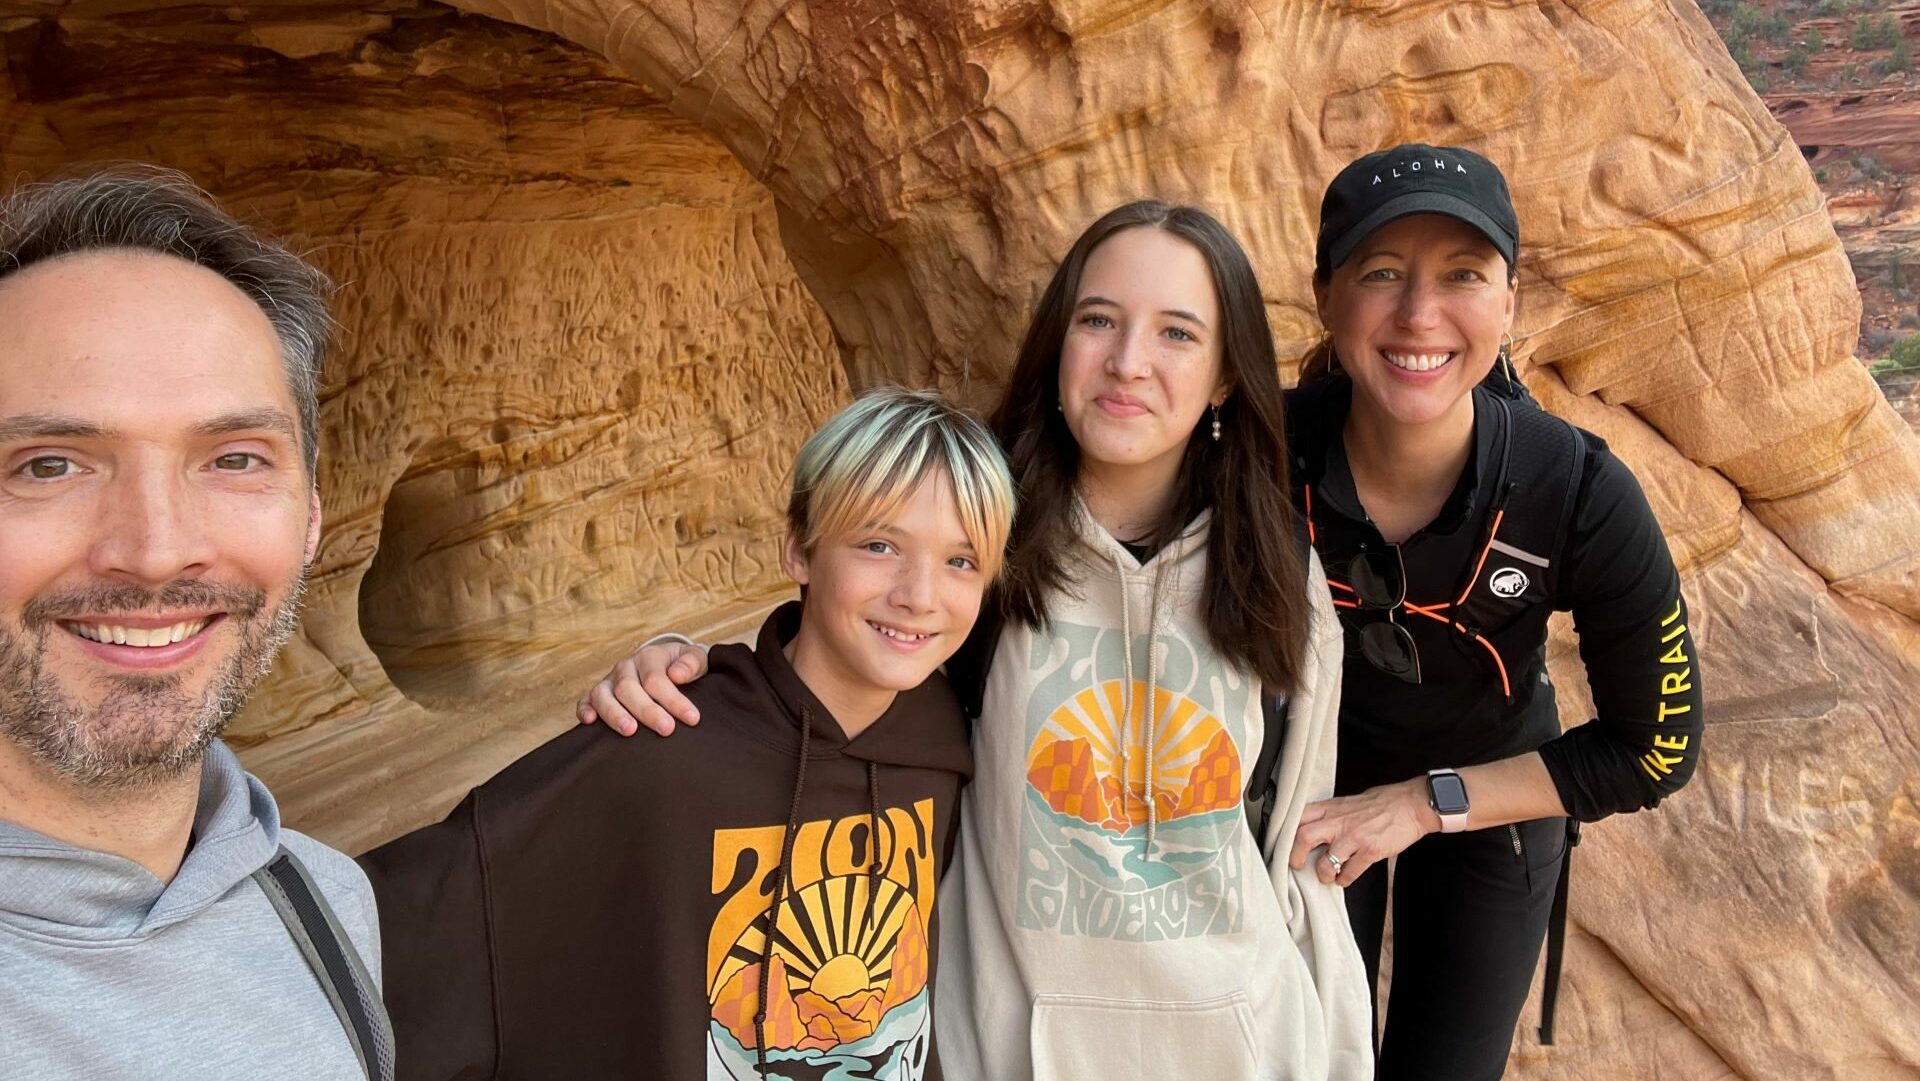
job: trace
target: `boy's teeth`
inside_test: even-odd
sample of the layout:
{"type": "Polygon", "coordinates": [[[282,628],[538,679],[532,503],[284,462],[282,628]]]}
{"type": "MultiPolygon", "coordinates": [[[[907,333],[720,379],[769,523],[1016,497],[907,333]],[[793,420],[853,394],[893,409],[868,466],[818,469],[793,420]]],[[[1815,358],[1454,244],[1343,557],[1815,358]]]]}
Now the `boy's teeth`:
{"type": "Polygon", "coordinates": [[[1382,354],[1395,366],[1410,371],[1421,372],[1438,368],[1450,360],[1454,354],[1450,352],[1434,354],[1416,354],[1386,353],[1382,354]]]}
{"type": "Polygon", "coordinates": [[[930,636],[922,634],[913,634],[897,631],[890,627],[869,621],[869,625],[873,627],[885,636],[905,641],[919,641],[930,636]]]}
{"type": "Polygon", "coordinates": [[[148,648],[163,646],[179,642],[198,633],[209,621],[201,619],[177,623],[171,626],[151,629],[75,622],[67,625],[81,636],[97,642],[148,648]]]}

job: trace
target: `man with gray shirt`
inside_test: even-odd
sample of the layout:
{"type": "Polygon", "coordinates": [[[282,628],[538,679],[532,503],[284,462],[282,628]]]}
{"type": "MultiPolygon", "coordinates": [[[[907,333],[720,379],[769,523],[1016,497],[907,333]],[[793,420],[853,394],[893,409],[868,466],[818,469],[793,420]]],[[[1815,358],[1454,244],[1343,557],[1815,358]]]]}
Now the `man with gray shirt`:
{"type": "Polygon", "coordinates": [[[378,938],[369,884],[350,859],[282,826],[272,797],[217,738],[295,628],[304,580],[319,539],[315,385],[328,331],[325,276],[288,251],[232,220],[178,173],[128,169],[21,189],[0,203],[0,1076],[11,1081],[130,1078],[338,1081],[391,1076],[391,1046],[377,998],[378,938]]]}

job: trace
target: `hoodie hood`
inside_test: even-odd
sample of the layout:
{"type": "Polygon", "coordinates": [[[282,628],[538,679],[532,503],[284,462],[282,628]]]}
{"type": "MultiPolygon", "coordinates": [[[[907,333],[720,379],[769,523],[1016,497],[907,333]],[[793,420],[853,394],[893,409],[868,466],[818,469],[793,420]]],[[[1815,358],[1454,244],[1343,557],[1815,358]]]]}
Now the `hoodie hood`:
{"type": "Polygon", "coordinates": [[[192,839],[178,874],[164,885],[142,866],[122,857],[77,847],[0,819],[0,923],[37,935],[96,944],[141,941],[208,908],[268,862],[282,843],[277,806],[263,785],[245,771],[230,749],[216,740],[204,760],[192,839]]]}
{"type": "MultiPolygon", "coordinates": [[[[1114,580],[1137,581],[1143,572],[1151,577],[1160,570],[1183,564],[1202,565],[1210,532],[1211,510],[1203,510],[1170,542],[1141,563],[1115,538],[1095,520],[1077,491],[1073,496],[1073,543],[1076,556],[1085,566],[1083,572],[1114,580]]],[[[1182,587],[1196,597],[1200,592],[1203,574],[1177,575],[1169,573],[1169,578],[1192,578],[1182,587]]]]}
{"type": "Polygon", "coordinates": [[[830,711],[797,675],[783,650],[800,628],[801,602],[782,604],[764,623],[752,650],[740,644],[714,646],[709,655],[710,672],[726,671],[733,678],[711,681],[721,692],[720,703],[745,724],[755,727],[755,736],[792,754],[799,754],[798,729],[809,724],[807,756],[811,759],[845,757],[880,766],[938,769],[970,779],[973,759],[964,744],[928,739],[916,716],[941,715],[952,709],[953,694],[944,676],[937,672],[917,688],[899,693],[890,707],[858,736],[850,740],[830,711]],[[774,699],[781,707],[777,714],[765,709],[765,695],[774,699]]]}

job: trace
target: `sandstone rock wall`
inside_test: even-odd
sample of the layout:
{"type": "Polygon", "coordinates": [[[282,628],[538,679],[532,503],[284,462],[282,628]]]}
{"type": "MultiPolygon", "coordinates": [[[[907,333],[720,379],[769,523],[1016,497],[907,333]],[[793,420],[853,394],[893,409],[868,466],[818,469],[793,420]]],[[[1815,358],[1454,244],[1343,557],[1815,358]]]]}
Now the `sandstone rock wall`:
{"type": "MultiPolygon", "coordinates": [[[[1524,228],[1518,354],[1547,405],[1604,436],[1641,476],[1685,570],[1709,692],[1709,730],[1699,779],[1658,811],[1595,826],[1576,857],[1571,958],[1558,1047],[1542,1050],[1523,1025],[1513,1077],[1898,1079],[1920,1075],[1920,710],[1920,447],[1851,356],[1859,302],[1808,168],[1688,2],[1008,2],[459,0],[488,23],[411,7],[202,9],[0,0],[13,99],[0,114],[0,161],[8,170],[112,152],[182,161],[217,189],[326,240],[322,257],[365,287],[341,306],[352,333],[327,402],[329,532],[319,601],[303,642],[239,732],[299,824],[357,846],[436,814],[465,786],[560,725],[582,678],[643,627],[723,621],[772,584],[770,495],[797,434],[854,386],[898,378],[990,400],[1032,299],[1079,227],[1115,202],[1147,192],[1216,209],[1254,253],[1284,347],[1315,339],[1307,279],[1318,190],[1351,155],[1402,139],[1468,143],[1508,167],[1524,228]],[[712,341],[709,366],[675,363],[712,341]]],[[[1564,626],[1552,654],[1569,721],[1585,717],[1583,677],[1564,626]]]]}
{"type": "Polygon", "coordinates": [[[176,165],[270,229],[298,237],[338,282],[339,339],[322,387],[324,539],[303,631],[230,737],[276,790],[291,821],[356,851],[444,811],[468,786],[555,731],[554,681],[661,626],[700,623],[786,586],[775,559],[788,462],[801,439],[848,397],[828,324],[785,258],[772,198],[721,145],[590,53],[537,32],[435,6],[393,4],[377,8],[172,9],[18,21],[6,36],[12,100],[0,99],[0,171],[11,177],[67,162],[130,158],[176,165]]]}

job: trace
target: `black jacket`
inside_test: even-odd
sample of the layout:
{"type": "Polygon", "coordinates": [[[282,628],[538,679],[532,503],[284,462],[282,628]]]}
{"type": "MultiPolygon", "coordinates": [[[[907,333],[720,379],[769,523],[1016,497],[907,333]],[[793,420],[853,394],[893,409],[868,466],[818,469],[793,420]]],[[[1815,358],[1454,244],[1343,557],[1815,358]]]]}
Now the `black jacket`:
{"type": "MultiPolygon", "coordinates": [[[[1340,607],[1349,650],[1343,678],[1337,793],[1346,794],[1420,775],[1429,769],[1480,764],[1538,749],[1567,810],[1583,822],[1651,806],[1686,783],[1698,759],[1703,716],[1698,665],[1677,574],[1658,524],[1631,472],[1594,436],[1553,420],[1528,431],[1563,431],[1564,445],[1535,437],[1503,446],[1502,397],[1513,411],[1538,409],[1523,390],[1511,395],[1484,384],[1475,390],[1475,444],[1460,478],[1436,520],[1401,543],[1411,604],[1429,607],[1430,614],[1396,612],[1418,649],[1423,679],[1417,686],[1382,672],[1360,654],[1360,627],[1388,616],[1380,610],[1340,607]],[[1487,542],[1493,507],[1505,482],[1499,474],[1555,477],[1527,455],[1565,455],[1575,486],[1563,523],[1526,523],[1533,533],[1555,538],[1532,552],[1505,542],[1517,525],[1502,523],[1503,542],[1468,580],[1487,542]],[[1545,662],[1546,624],[1553,610],[1572,611],[1597,717],[1562,733],[1545,662]]],[[[1340,436],[1351,398],[1351,383],[1338,378],[1289,393],[1296,491],[1310,506],[1315,545],[1332,581],[1345,581],[1362,547],[1386,546],[1358,500],[1340,436]]],[[[1561,507],[1567,480],[1549,480],[1551,499],[1531,491],[1512,505],[1561,507]]]]}

